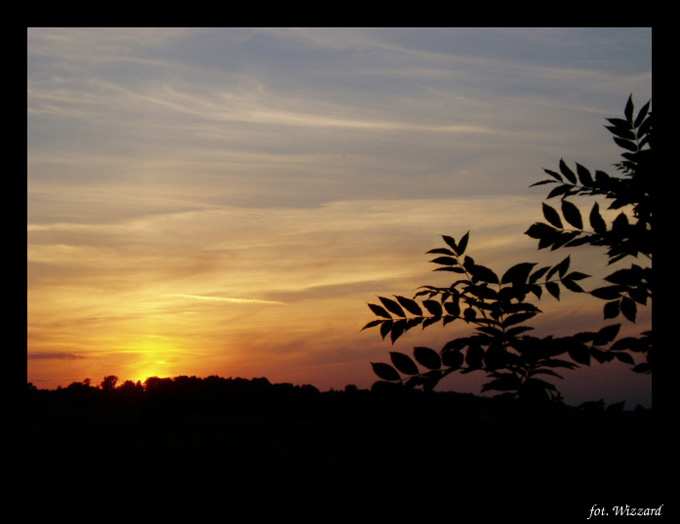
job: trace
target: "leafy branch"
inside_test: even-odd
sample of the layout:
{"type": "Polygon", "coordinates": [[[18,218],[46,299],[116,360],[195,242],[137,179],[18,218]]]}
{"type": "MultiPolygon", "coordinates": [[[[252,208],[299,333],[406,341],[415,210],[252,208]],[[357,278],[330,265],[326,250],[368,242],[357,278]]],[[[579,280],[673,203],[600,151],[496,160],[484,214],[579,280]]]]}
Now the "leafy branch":
{"type": "Polygon", "coordinates": [[[607,301],[604,307],[604,318],[614,318],[621,314],[631,322],[635,322],[639,306],[646,306],[652,297],[652,238],[652,190],[651,186],[652,138],[652,116],[649,110],[651,101],[646,103],[635,116],[633,100],[629,96],[623,118],[607,118],[611,125],[606,127],[614,136],[614,142],[625,150],[622,161],[613,165],[623,173],[623,177],[614,177],[602,171],[596,171],[594,177],[588,169],[577,163],[574,171],[561,159],[558,172],[544,169],[552,178],[532,185],[557,184],[548,194],[547,199],[561,197],[560,211],[545,203],[541,205],[546,222],[537,222],[526,231],[527,235],[538,240],[538,249],[554,249],[586,245],[606,247],[610,265],[631,256],[636,258],[641,254],[650,264],[649,268],[634,263],[627,269],[617,270],[604,278],[609,284],[589,292],[592,296],[607,301]],[[588,223],[593,231],[586,231],[581,211],[567,196],[602,196],[610,201],[609,210],[621,210],[609,227],[602,215],[598,201],[593,204],[588,216],[588,223]],[[573,227],[566,228],[565,223],[573,227]]]}
{"type": "Polygon", "coordinates": [[[569,272],[570,256],[553,266],[545,266],[535,269],[536,263],[521,263],[509,268],[500,279],[492,269],[476,263],[472,257],[465,255],[470,233],[466,233],[458,243],[450,236],[442,236],[447,246],[431,250],[427,253],[441,255],[430,261],[439,266],[435,271],[446,271],[460,274],[460,278],[448,287],[423,286],[412,299],[402,296],[378,297],[380,304],[368,303],[369,308],[380,319],[369,322],[363,329],[379,326],[383,339],[389,335],[393,343],[407,331],[419,325],[426,327],[441,321],[444,325],[458,319],[481,328],[503,330],[530,319],[540,312],[539,308],[526,300],[530,294],[540,299],[545,288],[555,298],[560,299],[561,286],[574,292],[584,292],[578,282],[590,275],[575,271],[569,272]]]}
{"type": "MultiPolygon", "coordinates": [[[[605,300],[604,319],[616,318],[620,315],[635,323],[639,306],[646,306],[652,297],[651,267],[638,264],[615,270],[604,278],[606,284],[587,292],[579,283],[590,275],[571,269],[570,255],[552,267],[525,262],[514,265],[499,277],[492,269],[478,263],[466,253],[469,241],[469,231],[458,240],[444,234],[445,246],[427,252],[437,257],[430,261],[438,266],[435,270],[454,273],[458,278],[448,287],[423,286],[412,296],[378,297],[379,303],[369,303],[368,307],[377,318],[365,325],[363,329],[378,327],[383,339],[389,337],[392,343],[415,326],[427,327],[437,323],[463,322],[474,329],[470,336],[451,340],[439,351],[420,346],[414,348],[413,357],[397,351],[390,352],[390,363],[372,363],[373,371],[382,380],[377,383],[432,389],[444,377],[457,371],[464,373],[483,370],[490,379],[481,389],[535,402],[561,399],[555,386],[542,377],[562,378],[559,369],[571,370],[594,361],[602,363],[617,360],[632,365],[635,372],[651,373],[652,332],[643,332],[639,338],[628,337],[615,341],[621,324],[608,325],[595,332],[584,332],[569,336],[536,338],[527,334],[533,328],[526,324],[542,311],[529,299],[541,299],[544,290],[558,300],[563,289],[605,300]],[[636,364],[633,353],[646,355],[646,362],[636,364]]],[[[538,241],[538,248],[554,250],[585,245],[606,247],[610,265],[630,256],[652,258],[651,238],[652,222],[650,177],[651,173],[652,131],[650,101],[635,115],[631,96],[626,105],[623,119],[611,118],[607,129],[614,134],[614,141],[625,150],[622,161],[614,166],[623,174],[617,178],[601,171],[592,172],[580,164],[573,170],[561,159],[558,171],[544,169],[552,177],[532,185],[557,184],[548,194],[547,199],[560,198],[559,207],[542,203],[544,222],[536,222],[524,233],[538,241]],[[591,206],[587,219],[588,231],[581,211],[568,197],[599,196],[612,201],[608,209],[621,211],[608,225],[597,201],[591,206]]]]}
{"type": "MultiPolygon", "coordinates": [[[[586,274],[570,270],[570,256],[553,266],[536,267],[534,263],[515,264],[499,278],[493,270],[477,263],[464,253],[470,236],[467,232],[458,243],[451,236],[443,236],[446,246],[427,253],[440,255],[431,262],[439,266],[435,271],[448,271],[459,274],[460,278],[447,288],[425,286],[411,298],[402,296],[378,297],[380,304],[368,303],[369,308],[379,318],[368,323],[363,329],[378,327],[383,338],[389,337],[393,343],[408,330],[420,325],[424,328],[439,322],[446,324],[458,320],[474,326],[474,335],[449,341],[439,353],[428,347],[415,347],[412,357],[396,351],[390,352],[391,364],[372,363],[374,373],[385,382],[432,389],[444,377],[456,371],[463,373],[484,370],[492,380],[483,386],[483,391],[498,390],[527,398],[555,398],[559,396],[555,386],[542,379],[540,375],[562,378],[554,369],[559,368],[574,369],[580,364],[589,365],[591,355],[601,361],[611,360],[616,356],[597,348],[609,342],[618,331],[619,325],[607,327],[597,333],[581,333],[572,337],[538,339],[523,334],[534,328],[524,324],[542,311],[527,298],[541,298],[544,289],[559,300],[561,287],[576,292],[583,291],[578,281],[587,278],[586,274]]],[[[626,359],[627,354],[621,352],[619,358],[626,359]]]]}

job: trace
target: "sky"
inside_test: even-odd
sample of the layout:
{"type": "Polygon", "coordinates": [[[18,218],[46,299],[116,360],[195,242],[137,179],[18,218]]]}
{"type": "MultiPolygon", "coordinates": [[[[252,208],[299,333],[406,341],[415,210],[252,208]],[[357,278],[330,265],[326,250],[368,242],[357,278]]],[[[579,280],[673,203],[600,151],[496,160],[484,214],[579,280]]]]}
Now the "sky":
{"type": "MultiPolygon", "coordinates": [[[[375,318],[367,306],[379,296],[412,296],[419,286],[451,283],[433,270],[427,250],[442,246],[441,234],[459,238],[470,231],[469,255],[500,273],[517,262],[557,263],[569,253],[540,251],[524,231],[541,217],[546,187],[528,187],[563,160],[612,173],[621,152],[604,126],[608,117],[619,117],[630,94],[638,108],[651,98],[651,28],[57,28],[27,28],[27,264],[27,379],[39,388],[53,388],[89,378],[96,385],[108,374],[122,381],[175,376],[267,377],[273,383],[312,384],[321,390],[368,387],[376,380],[369,362],[389,362],[389,350],[410,353],[415,345],[439,349],[446,341],[469,334],[469,326],[453,324],[409,331],[393,345],[363,325],[375,318]]],[[[607,364],[570,372],[557,385],[569,402],[605,399],[649,406],[652,382],[623,365],[607,364]]],[[[602,301],[574,294],[540,301],[535,334],[561,334],[602,327],[602,301]]],[[[571,251],[573,267],[595,275],[607,269],[604,253],[581,248],[571,251]]],[[[484,375],[448,376],[438,389],[478,393],[484,375]]],[[[633,325],[623,323],[622,332],[637,333],[652,323],[650,306],[633,325]]]]}

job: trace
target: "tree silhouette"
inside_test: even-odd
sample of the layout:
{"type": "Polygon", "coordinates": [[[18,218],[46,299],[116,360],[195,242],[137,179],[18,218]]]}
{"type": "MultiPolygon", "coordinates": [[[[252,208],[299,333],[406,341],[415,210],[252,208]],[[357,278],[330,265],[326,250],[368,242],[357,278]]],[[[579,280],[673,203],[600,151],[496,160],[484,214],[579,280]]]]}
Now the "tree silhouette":
{"type": "Polygon", "coordinates": [[[374,386],[401,386],[432,390],[443,377],[455,372],[485,371],[489,379],[481,389],[534,403],[561,400],[558,388],[544,378],[563,378],[558,372],[591,364],[591,358],[601,363],[617,360],[632,365],[635,372],[652,373],[652,331],[643,332],[639,336],[616,339],[622,324],[609,324],[594,332],[582,332],[567,336],[534,337],[527,334],[533,328],[526,323],[542,312],[537,306],[545,291],[559,301],[562,290],[587,294],[604,301],[603,316],[605,320],[621,317],[634,324],[640,306],[646,306],[652,298],[652,199],[651,180],[652,158],[652,118],[649,101],[636,113],[631,95],[626,103],[623,118],[609,118],[607,128],[614,136],[615,143],[624,150],[621,161],[613,165],[620,173],[615,177],[599,170],[593,173],[578,162],[572,170],[563,159],[559,163],[559,170],[543,169],[551,178],[537,182],[533,186],[553,184],[545,200],[560,200],[558,205],[541,204],[545,221],[532,224],[524,234],[538,241],[538,249],[555,250],[587,245],[606,249],[609,266],[632,256],[637,261],[628,267],[615,269],[605,277],[603,284],[586,292],[581,283],[591,275],[572,269],[570,255],[554,266],[529,262],[516,264],[501,275],[474,260],[467,252],[470,236],[468,231],[458,240],[444,234],[444,246],[427,252],[437,257],[430,261],[438,266],[435,270],[454,273],[457,278],[449,287],[423,286],[412,296],[378,297],[380,304],[367,304],[376,318],[363,328],[379,328],[381,336],[394,342],[407,331],[417,326],[427,327],[437,323],[463,322],[474,329],[471,335],[449,341],[439,351],[426,347],[414,347],[413,357],[401,352],[390,351],[390,363],[372,363],[373,370],[380,380],[374,386]],[[585,221],[580,209],[573,201],[577,197],[595,198],[585,221]],[[598,198],[609,202],[608,209],[617,214],[609,225],[603,216],[598,198]],[[633,354],[640,354],[642,362],[637,362],[633,354]]]}
{"type": "Polygon", "coordinates": [[[118,377],[114,375],[109,375],[104,377],[103,381],[101,382],[100,386],[103,391],[107,391],[109,392],[114,390],[118,381],[118,377]]]}

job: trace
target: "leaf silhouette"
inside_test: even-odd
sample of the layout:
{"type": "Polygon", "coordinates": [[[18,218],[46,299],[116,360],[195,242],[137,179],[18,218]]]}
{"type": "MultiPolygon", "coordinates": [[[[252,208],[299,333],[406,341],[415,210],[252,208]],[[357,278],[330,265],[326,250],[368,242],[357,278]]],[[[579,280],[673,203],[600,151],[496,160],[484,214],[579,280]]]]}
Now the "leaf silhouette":
{"type": "Polygon", "coordinates": [[[635,302],[631,298],[627,297],[622,297],[620,304],[620,310],[624,317],[628,319],[629,321],[634,322],[636,321],[637,307],[635,302]]]}
{"type": "Polygon", "coordinates": [[[568,350],[569,355],[575,362],[586,365],[590,366],[590,351],[586,346],[582,345],[572,345],[568,350]]]}
{"type": "Polygon", "coordinates": [[[635,361],[631,355],[627,353],[621,352],[617,352],[616,354],[615,352],[615,357],[622,362],[632,365],[635,365],[635,361]]]}
{"type": "Polygon", "coordinates": [[[547,169],[544,168],[544,172],[545,172],[551,176],[559,182],[563,182],[563,179],[561,175],[553,170],[547,169]]]}
{"type": "Polygon", "coordinates": [[[469,346],[465,356],[465,362],[472,368],[481,368],[483,363],[484,354],[485,354],[484,350],[481,345],[477,343],[474,343],[469,346]]]}
{"type": "Polygon", "coordinates": [[[472,274],[473,280],[479,280],[485,282],[494,284],[499,282],[498,276],[491,269],[487,267],[482,265],[474,264],[469,271],[472,274]]]}
{"type": "Polygon", "coordinates": [[[408,327],[406,320],[397,320],[393,325],[391,331],[391,340],[394,345],[395,341],[404,334],[408,327]]]}
{"type": "Polygon", "coordinates": [[[634,104],[632,99],[632,95],[630,95],[628,100],[627,101],[624,111],[624,115],[629,123],[633,121],[634,109],[634,104]]]}
{"type": "Polygon", "coordinates": [[[567,222],[577,229],[583,229],[583,224],[581,214],[577,206],[574,204],[566,200],[562,200],[562,213],[567,222]]]}
{"type": "Polygon", "coordinates": [[[414,347],[414,356],[417,362],[429,369],[433,370],[440,369],[442,363],[439,354],[435,351],[427,347],[414,347]]]}
{"type": "Polygon", "coordinates": [[[417,375],[419,371],[416,365],[412,359],[408,355],[398,352],[390,352],[390,356],[393,364],[399,372],[408,375],[417,375]]]}
{"type": "Polygon", "coordinates": [[[382,336],[383,340],[391,331],[394,323],[391,321],[384,321],[380,327],[381,338],[382,336]]]}
{"type": "Polygon", "coordinates": [[[576,176],[573,172],[567,165],[562,158],[559,163],[559,167],[561,172],[569,182],[573,183],[571,184],[576,184],[577,180],[576,176]]]}
{"type": "Polygon", "coordinates": [[[378,377],[384,380],[389,381],[400,381],[401,379],[400,375],[393,367],[388,364],[382,363],[371,363],[373,371],[378,377]]]}
{"type": "Polygon", "coordinates": [[[383,321],[381,320],[375,320],[366,324],[362,329],[362,331],[369,328],[374,327],[378,325],[382,324],[383,321]]]}
{"type": "Polygon", "coordinates": [[[581,272],[575,271],[574,271],[564,276],[565,280],[574,281],[578,280],[582,280],[590,277],[590,275],[581,272]]]}
{"type": "Polygon", "coordinates": [[[619,146],[632,152],[636,152],[638,150],[638,146],[633,141],[621,138],[615,137],[613,139],[619,146]]]}
{"type": "Polygon", "coordinates": [[[580,183],[584,186],[591,186],[593,183],[593,179],[591,174],[589,170],[580,164],[576,163],[577,172],[580,183]]]}
{"type": "Polygon", "coordinates": [[[573,292],[580,293],[584,292],[583,288],[567,276],[561,281],[564,287],[568,289],[573,292]]]}
{"type": "Polygon", "coordinates": [[[572,189],[570,186],[565,184],[565,185],[558,186],[553,189],[547,196],[547,199],[553,198],[557,196],[564,195],[566,195],[570,193],[572,189]]]}
{"type": "Polygon", "coordinates": [[[446,256],[441,256],[443,257],[438,257],[432,260],[431,259],[431,263],[436,263],[434,264],[452,266],[459,264],[458,263],[457,259],[452,257],[446,256]]]}
{"type": "Polygon", "coordinates": [[[570,265],[570,256],[568,256],[558,264],[552,267],[547,273],[546,278],[549,279],[556,273],[558,273],[560,277],[564,276],[568,270],[570,265]]]}
{"type": "Polygon", "coordinates": [[[631,140],[635,140],[635,134],[632,129],[628,126],[628,122],[624,125],[620,125],[606,126],[606,127],[610,132],[618,137],[631,140]]]}
{"type": "Polygon", "coordinates": [[[605,319],[615,318],[619,315],[620,311],[620,303],[617,299],[609,302],[604,306],[603,310],[605,319]]]}
{"type": "Polygon", "coordinates": [[[503,327],[519,324],[535,316],[537,312],[526,312],[524,313],[519,313],[512,315],[508,316],[502,323],[503,327]]]}
{"type": "Polygon", "coordinates": [[[455,253],[457,253],[458,249],[458,247],[454,238],[450,236],[446,235],[443,235],[442,237],[446,243],[448,245],[452,248],[455,253]]]}
{"type": "Polygon", "coordinates": [[[557,211],[552,207],[544,203],[542,205],[543,214],[546,219],[550,224],[559,229],[564,228],[560,217],[557,211]]]}
{"type": "Polygon", "coordinates": [[[464,362],[464,354],[460,351],[448,351],[443,354],[441,358],[443,365],[449,368],[456,369],[460,368],[464,362]]]}
{"type": "Polygon", "coordinates": [[[458,247],[457,252],[458,256],[462,256],[464,253],[467,247],[469,239],[469,232],[467,232],[460,240],[458,243],[458,247]]]}
{"type": "Polygon", "coordinates": [[[591,211],[589,218],[590,224],[594,231],[599,234],[603,234],[606,233],[607,227],[605,222],[601,215],[599,210],[599,206],[597,202],[595,202],[591,211]]]}
{"type": "Polygon", "coordinates": [[[447,314],[456,317],[460,315],[460,306],[458,302],[446,302],[444,303],[444,307],[446,310],[447,314]]]}
{"type": "Polygon", "coordinates": [[[621,296],[621,292],[625,290],[624,286],[616,285],[606,286],[595,289],[589,292],[591,295],[604,300],[610,300],[617,299],[621,296]]]}
{"type": "Polygon", "coordinates": [[[550,270],[550,266],[545,266],[540,268],[530,275],[529,279],[529,283],[533,284],[550,270]]]}
{"type": "Polygon", "coordinates": [[[651,103],[651,100],[644,104],[643,106],[640,110],[633,124],[635,128],[639,128],[642,124],[644,120],[648,113],[649,108],[651,103]]]}
{"type": "Polygon", "coordinates": [[[368,306],[373,312],[376,316],[385,317],[383,318],[391,319],[391,317],[387,311],[382,307],[374,304],[369,303],[368,306]]]}
{"type": "Polygon", "coordinates": [[[423,305],[428,311],[432,316],[438,317],[442,316],[443,311],[442,309],[442,305],[438,302],[434,300],[423,300],[423,305]]]}
{"type": "Polygon", "coordinates": [[[416,316],[422,316],[423,313],[421,308],[416,301],[402,296],[395,296],[400,305],[410,313],[416,316]]]}
{"type": "Polygon", "coordinates": [[[441,254],[449,256],[454,256],[455,254],[454,252],[449,249],[443,248],[437,248],[429,250],[425,253],[428,254],[441,254]]]}
{"type": "Polygon", "coordinates": [[[593,341],[593,345],[604,345],[610,342],[616,337],[620,330],[620,324],[614,324],[612,325],[606,326],[600,329],[596,334],[593,341]]]}
{"type": "Polygon", "coordinates": [[[531,237],[536,239],[541,240],[549,238],[554,235],[558,231],[553,227],[544,223],[535,223],[529,227],[525,234],[531,237]]]}
{"type": "Polygon", "coordinates": [[[559,300],[560,296],[560,290],[559,285],[554,282],[548,282],[544,285],[546,286],[546,290],[555,298],[559,300]]]}
{"type": "Polygon", "coordinates": [[[406,315],[400,305],[395,301],[391,299],[383,297],[378,297],[387,310],[400,317],[405,318],[406,315]]]}
{"type": "Polygon", "coordinates": [[[506,271],[502,277],[501,282],[502,284],[513,283],[518,284],[522,284],[526,283],[528,278],[531,271],[536,265],[536,263],[520,263],[513,266],[506,271]]]}

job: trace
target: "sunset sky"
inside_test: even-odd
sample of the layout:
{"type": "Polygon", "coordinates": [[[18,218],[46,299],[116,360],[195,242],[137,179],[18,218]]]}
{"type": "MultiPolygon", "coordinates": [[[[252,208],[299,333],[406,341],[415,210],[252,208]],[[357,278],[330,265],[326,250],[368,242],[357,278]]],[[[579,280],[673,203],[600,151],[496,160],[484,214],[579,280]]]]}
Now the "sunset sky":
{"type": "MultiPolygon", "coordinates": [[[[270,381],[314,385],[322,390],[369,386],[375,381],[369,362],[388,361],[391,349],[410,353],[417,344],[439,349],[447,341],[470,330],[457,324],[410,331],[393,346],[374,330],[360,330],[373,317],[366,304],[381,296],[410,295],[421,285],[449,282],[433,270],[425,251],[440,246],[442,233],[458,238],[470,230],[469,255],[500,273],[517,261],[556,263],[568,253],[537,251],[537,243],[522,233],[541,216],[545,187],[529,188],[561,160],[611,172],[621,153],[604,127],[607,117],[620,116],[631,92],[638,108],[651,98],[651,29],[640,28],[28,28],[28,86],[28,380],[43,389],[89,378],[98,385],[106,374],[137,381],[152,376],[267,377],[270,381]]],[[[597,400],[650,404],[651,380],[613,364],[569,373],[558,385],[568,401],[597,400]]],[[[565,334],[603,326],[601,300],[567,294],[560,302],[545,297],[538,305],[546,312],[535,321],[536,334],[565,334]]],[[[572,251],[572,265],[590,273],[606,266],[606,256],[592,249],[572,251]]],[[[439,388],[478,393],[484,375],[451,376],[439,388]]],[[[650,307],[633,327],[634,334],[650,323],[650,307]]]]}

